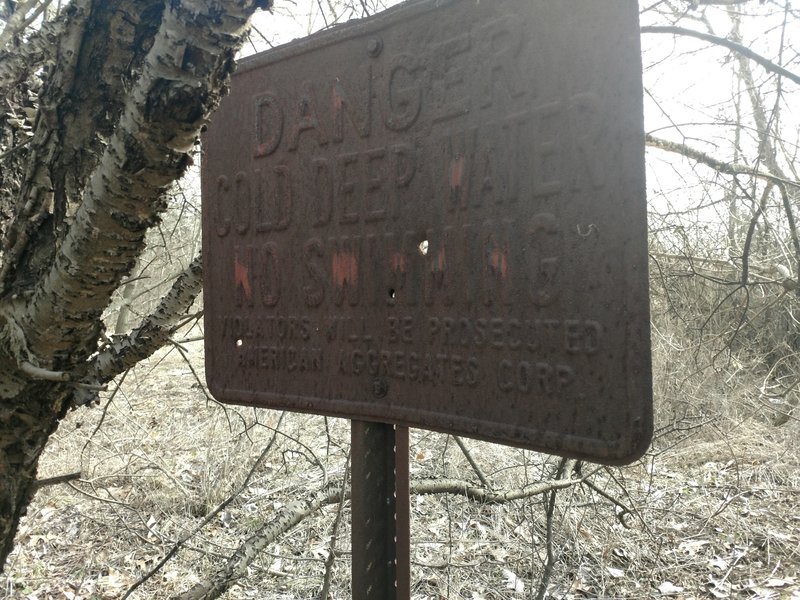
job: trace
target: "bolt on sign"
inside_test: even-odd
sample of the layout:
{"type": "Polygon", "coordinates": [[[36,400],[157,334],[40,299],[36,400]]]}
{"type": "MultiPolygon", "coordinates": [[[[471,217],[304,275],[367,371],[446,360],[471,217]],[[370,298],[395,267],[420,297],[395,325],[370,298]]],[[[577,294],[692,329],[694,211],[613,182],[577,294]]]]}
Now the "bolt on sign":
{"type": "Polygon", "coordinates": [[[629,462],[645,452],[652,430],[642,89],[637,3],[633,0],[420,0],[242,61],[203,141],[202,175],[207,377],[213,395],[221,401],[420,427],[606,463],[629,462]]]}

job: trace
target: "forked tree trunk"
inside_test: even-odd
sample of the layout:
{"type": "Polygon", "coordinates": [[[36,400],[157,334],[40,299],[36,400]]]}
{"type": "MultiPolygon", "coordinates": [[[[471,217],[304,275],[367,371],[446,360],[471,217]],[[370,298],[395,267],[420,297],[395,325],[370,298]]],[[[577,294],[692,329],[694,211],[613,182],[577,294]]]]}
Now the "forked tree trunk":
{"type": "MultiPolygon", "coordinates": [[[[26,149],[29,159],[15,203],[16,220],[3,244],[0,266],[0,571],[12,547],[17,527],[35,491],[37,465],[45,444],[67,410],[96,396],[92,390],[165,342],[173,317],[190,303],[199,288],[199,266],[196,262],[177,283],[157,312],[126,339],[115,339],[98,350],[102,312],[143,249],[146,231],[158,222],[166,189],[185,171],[200,129],[218,104],[233,66],[233,55],[245,36],[248,17],[258,8],[268,8],[268,0],[77,0],[59,37],[55,65],[49,73],[34,137],[26,149]],[[101,122],[111,111],[115,123],[101,122]],[[55,220],[53,229],[47,230],[42,223],[55,220]]],[[[0,63],[0,93],[8,82],[1,76],[25,70],[18,64],[4,69],[0,63]]],[[[0,48],[0,61],[11,60],[0,48]]]]}

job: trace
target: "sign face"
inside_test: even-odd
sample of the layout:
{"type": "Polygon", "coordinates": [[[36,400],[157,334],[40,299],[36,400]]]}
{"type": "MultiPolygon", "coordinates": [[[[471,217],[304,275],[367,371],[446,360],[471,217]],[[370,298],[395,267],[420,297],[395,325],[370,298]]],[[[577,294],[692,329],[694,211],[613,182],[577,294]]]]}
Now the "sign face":
{"type": "Polygon", "coordinates": [[[207,377],[212,394],[221,401],[421,427],[606,463],[623,463],[639,457],[648,445],[652,427],[642,89],[637,3],[633,0],[412,1],[375,17],[319,34],[243,61],[203,141],[202,175],[207,377]]]}

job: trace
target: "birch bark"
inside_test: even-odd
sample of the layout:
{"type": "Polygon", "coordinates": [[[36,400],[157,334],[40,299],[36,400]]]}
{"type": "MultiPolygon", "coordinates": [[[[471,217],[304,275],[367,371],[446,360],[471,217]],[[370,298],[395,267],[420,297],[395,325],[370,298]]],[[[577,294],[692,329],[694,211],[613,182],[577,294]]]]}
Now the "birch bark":
{"type": "MultiPolygon", "coordinates": [[[[145,232],[159,221],[165,191],[185,170],[200,131],[221,98],[252,12],[269,6],[271,0],[80,0],[74,2],[58,35],[58,48],[53,64],[48,67],[32,141],[24,150],[28,167],[14,191],[14,224],[6,230],[0,263],[0,570],[11,550],[18,523],[32,497],[39,456],[61,417],[80,400],[75,391],[127,363],[105,347],[106,359],[97,356],[102,311],[144,247],[145,232]],[[31,367],[66,374],[63,381],[35,379],[31,367]]],[[[181,280],[185,285],[166,299],[165,314],[146,324],[132,344],[142,346],[164,339],[162,333],[199,286],[197,269],[181,280]]],[[[25,70],[20,64],[0,73],[25,70]]]]}

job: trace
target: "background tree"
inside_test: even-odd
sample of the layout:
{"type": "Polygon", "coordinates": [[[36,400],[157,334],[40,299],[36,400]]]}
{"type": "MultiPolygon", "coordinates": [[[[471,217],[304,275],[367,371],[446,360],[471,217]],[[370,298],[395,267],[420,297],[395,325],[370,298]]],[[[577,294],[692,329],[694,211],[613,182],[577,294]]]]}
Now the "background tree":
{"type": "MultiPolygon", "coordinates": [[[[796,109],[800,79],[796,49],[798,12],[787,2],[708,1],[696,3],[657,2],[643,29],[645,41],[662,41],[650,51],[686,65],[680,90],[648,89],[654,113],[647,138],[651,170],[651,240],[654,271],[653,291],[656,309],[690,340],[698,371],[726,369],[734,360],[747,372],[761,375],[765,400],[779,400],[777,420],[788,418],[798,401],[794,391],[800,372],[797,329],[798,273],[800,242],[797,226],[800,185],[798,158],[800,123],[796,109]],[[700,60],[716,63],[714,69],[693,68],[700,60]],[[674,176],[661,167],[668,165],[674,176]]],[[[666,71],[656,63],[651,70],[663,77],[666,71]]]]}

